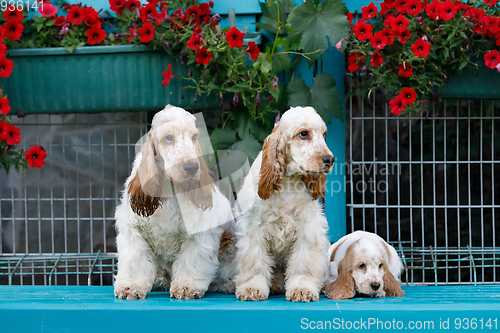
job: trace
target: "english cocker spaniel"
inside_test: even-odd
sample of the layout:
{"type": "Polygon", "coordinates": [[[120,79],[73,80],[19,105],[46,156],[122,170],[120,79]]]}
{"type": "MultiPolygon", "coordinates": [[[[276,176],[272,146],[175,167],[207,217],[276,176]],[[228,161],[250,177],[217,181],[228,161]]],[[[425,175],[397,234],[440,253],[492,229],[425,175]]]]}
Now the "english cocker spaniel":
{"type": "Polygon", "coordinates": [[[401,261],[395,249],[376,234],[363,231],[356,231],[342,238],[331,246],[328,252],[330,260],[330,270],[325,293],[328,298],[335,299],[345,299],[352,298],[357,294],[370,297],[387,297],[403,296],[404,294],[400,286],[400,276],[403,266],[401,261]]]}
{"type": "Polygon", "coordinates": [[[115,214],[117,231],[118,269],[114,286],[115,297],[131,299],[144,298],[153,289],[170,289],[170,297],[181,299],[202,298],[212,282],[210,290],[232,293],[235,289],[233,280],[235,247],[233,235],[234,223],[229,202],[221,193],[211,178],[198,141],[198,130],[195,123],[195,117],[181,108],[168,105],[154,116],[151,127],[141,151],[136,155],[130,177],[126,181],[126,188],[115,214]]]}
{"type": "Polygon", "coordinates": [[[328,227],[327,221],[317,199],[323,195],[326,176],[333,168],[334,158],[325,142],[326,126],[324,122],[312,107],[295,107],[284,113],[281,119],[264,142],[263,149],[254,162],[237,197],[236,214],[237,253],[236,258],[239,272],[236,279],[236,297],[242,300],[266,300],[270,292],[283,293],[286,289],[286,299],[296,302],[317,301],[326,276],[328,240],[326,235],[328,227]]]}

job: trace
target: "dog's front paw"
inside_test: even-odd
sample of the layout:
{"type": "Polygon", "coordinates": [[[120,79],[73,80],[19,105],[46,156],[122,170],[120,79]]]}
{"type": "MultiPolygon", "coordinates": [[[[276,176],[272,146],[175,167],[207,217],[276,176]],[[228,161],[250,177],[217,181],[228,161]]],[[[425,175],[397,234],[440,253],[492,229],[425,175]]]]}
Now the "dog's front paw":
{"type": "Polygon", "coordinates": [[[268,298],[268,293],[266,293],[262,290],[257,288],[243,288],[241,289],[237,289],[236,292],[236,297],[241,300],[244,301],[258,301],[267,300],[268,298]]]}
{"type": "Polygon", "coordinates": [[[286,292],[286,298],[288,301],[297,302],[303,302],[318,301],[319,297],[319,293],[305,288],[296,288],[286,292]]]}
{"type": "Polygon", "coordinates": [[[205,290],[199,289],[197,289],[193,287],[188,284],[182,283],[172,283],[170,290],[170,297],[178,299],[198,299],[203,297],[205,293],[205,290]]]}
{"type": "Polygon", "coordinates": [[[132,283],[126,284],[115,282],[114,293],[116,298],[125,299],[144,299],[149,292],[150,288],[140,285],[142,284],[132,283]]]}
{"type": "Polygon", "coordinates": [[[381,292],[375,294],[374,297],[384,297],[386,296],[386,292],[385,291],[381,291],[381,292]]]}

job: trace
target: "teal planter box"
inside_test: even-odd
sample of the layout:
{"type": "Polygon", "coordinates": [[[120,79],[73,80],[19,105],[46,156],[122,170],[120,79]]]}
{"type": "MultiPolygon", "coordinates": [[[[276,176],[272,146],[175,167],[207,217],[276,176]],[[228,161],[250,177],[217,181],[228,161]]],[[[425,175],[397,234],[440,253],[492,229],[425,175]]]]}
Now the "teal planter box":
{"type": "Polygon", "coordinates": [[[477,72],[470,68],[464,68],[461,73],[456,73],[447,79],[444,86],[439,91],[439,98],[460,99],[500,99],[500,73],[495,69],[490,69],[483,65],[480,65],[477,72]]]}
{"type": "Polygon", "coordinates": [[[14,68],[10,77],[0,81],[9,100],[13,112],[21,108],[26,114],[39,113],[107,112],[129,110],[161,110],[167,104],[190,108],[218,107],[220,103],[220,96],[199,96],[194,104],[194,89],[181,91],[183,84],[180,79],[174,78],[166,88],[162,83],[163,79],[162,73],[171,65],[173,74],[187,76],[190,69],[163,51],[156,51],[146,46],[123,45],[125,46],[101,46],[76,48],[73,53],[68,53],[65,48],[22,49],[8,51],[8,56],[14,63],[14,68]]]}

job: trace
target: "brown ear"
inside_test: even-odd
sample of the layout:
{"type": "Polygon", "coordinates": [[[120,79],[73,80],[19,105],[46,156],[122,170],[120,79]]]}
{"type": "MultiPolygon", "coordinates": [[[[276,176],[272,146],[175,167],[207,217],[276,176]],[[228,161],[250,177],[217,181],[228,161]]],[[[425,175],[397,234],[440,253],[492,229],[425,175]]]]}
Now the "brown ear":
{"type": "Polygon", "coordinates": [[[326,175],[322,173],[323,174],[316,175],[312,175],[308,174],[303,176],[303,180],[313,200],[317,200],[320,197],[324,197],[325,186],[326,182],[326,175]]]}
{"type": "Polygon", "coordinates": [[[404,292],[403,292],[399,283],[395,278],[388,268],[387,264],[384,261],[384,265],[385,271],[383,278],[384,286],[384,291],[386,292],[386,296],[389,297],[397,297],[404,296],[404,292]]]}
{"type": "Polygon", "coordinates": [[[352,271],[349,258],[347,256],[339,262],[338,269],[338,276],[336,280],[328,286],[326,287],[325,292],[326,296],[331,299],[346,299],[353,298],[356,293],[355,289],[354,280],[351,274],[352,271]]]}
{"type": "Polygon", "coordinates": [[[272,133],[267,137],[263,145],[261,169],[258,190],[258,194],[261,199],[265,200],[271,197],[275,190],[279,192],[281,186],[280,185],[282,181],[285,167],[286,145],[285,139],[279,129],[279,125],[274,128],[272,133]]]}
{"type": "Polygon", "coordinates": [[[128,186],[128,192],[130,196],[130,204],[133,211],[138,215],[146,217],[152,215],[162,203],[161,198],[161,194],[163,183],[163,173],[160,158],[156,156],[156,152],[150,134],[149,134],[142,148],[142,157],[141,162],[134,177],[130,182],[128,186]]]}

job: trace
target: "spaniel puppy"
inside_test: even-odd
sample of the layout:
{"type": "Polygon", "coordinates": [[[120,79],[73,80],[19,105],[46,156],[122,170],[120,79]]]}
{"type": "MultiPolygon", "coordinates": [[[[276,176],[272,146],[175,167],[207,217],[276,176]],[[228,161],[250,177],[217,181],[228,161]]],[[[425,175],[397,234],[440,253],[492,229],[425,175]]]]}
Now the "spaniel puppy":
{"type": "Polygon", "coordinates": [[[236,258],[239,271],[236,280],[236,297],[242,300],[266,300],[270,292],[279,293],[286,291],[286,299],[296,302],[317,301],[326,276],[327,259],[326,254],[329,243],[326,236],[328,225],[322,209],[317,199],[324,194],[325,174],[332,170],[334,158],[325,141],[326,125],[312,107],[296,107],[287,111],[264,142],[263,149],[254,162],[237,197],[236,215],[237,253],[236,258]]]}
{"type": "Polygon", "coordinates": [[[213,291],[234,292],[234,283],[232,279],[235,251],[233,240],[234,223],[229,202],[214,184],[203,158],[194,116],[182,109],[168,105],[154,116],[150,130],[141,152],[136,155],[131,174],[126,183],[126,188],[115,214],[117,231],[118,269],[114,286],[115,297],[131,299],[144,298],[153,289],[170,289],[170,296],[180,299],[202,298],[212,282],[213,291]]]}
{"type": "Polygon", "coordinates": [[[354,297],[356,293],[370,297],[382,297],[386,296],[391,297],[405,295],[400,286],[400,276],[403,266],[399,257],[395,249],[384,241],[382,238],[375,234],[363,231],[356,231],[342,238],[331,246],[328,252],[330,260],[330,273],[325,291],[327,297],[333,299],[346,299],[354,297]]]}

